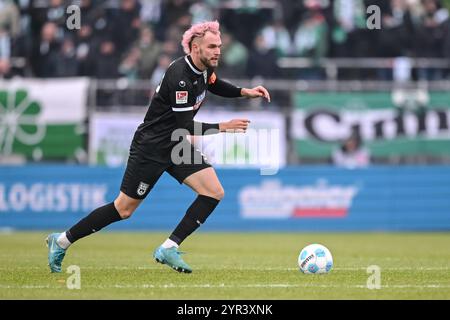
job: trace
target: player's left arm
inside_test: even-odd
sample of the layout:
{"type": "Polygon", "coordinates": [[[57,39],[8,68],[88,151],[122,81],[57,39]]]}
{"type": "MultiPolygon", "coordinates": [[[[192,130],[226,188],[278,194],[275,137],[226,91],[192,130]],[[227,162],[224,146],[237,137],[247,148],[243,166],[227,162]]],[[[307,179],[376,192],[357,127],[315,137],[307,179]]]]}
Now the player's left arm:
{"type": "Polygon", "coordinates": [[[213,72],[209,79],[208,91],[212,92],[214,94],[219,96],[232,98],[239,97],[255,98],[260,97],[265,97],[270,103],[270,95],[266,88],[262,86],[258,86],[250,89],[248,88],[241,88],[234,85],[226,81],[220,79],[215,77],[217,76],[213,72]]]}

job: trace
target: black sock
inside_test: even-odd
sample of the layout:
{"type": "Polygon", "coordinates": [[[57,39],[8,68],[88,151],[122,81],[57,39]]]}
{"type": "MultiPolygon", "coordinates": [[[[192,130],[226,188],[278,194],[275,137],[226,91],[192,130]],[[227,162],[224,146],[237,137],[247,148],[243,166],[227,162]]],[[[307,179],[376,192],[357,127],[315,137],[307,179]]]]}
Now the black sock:
{"type": "Polygon", "coordinates": [[[121,216],[116,209],[113,202],[98,208],[93,211],[87,216],[81,220],[67,231],[66,232],[67,239],[72,243],[80,239],[100,230],[110,224],[117,221],[122,220],[121,216]]]}
{"type": "Polygon", "coordinates": [[[202,224],[205,222],[208,217],[216,207],[220,201],[217,199],[203,195],[199,195],[196,199],[188,209],[184,217],[170,236],[169,239],[175,242],[179,245],[193,232],[202,224]]]}

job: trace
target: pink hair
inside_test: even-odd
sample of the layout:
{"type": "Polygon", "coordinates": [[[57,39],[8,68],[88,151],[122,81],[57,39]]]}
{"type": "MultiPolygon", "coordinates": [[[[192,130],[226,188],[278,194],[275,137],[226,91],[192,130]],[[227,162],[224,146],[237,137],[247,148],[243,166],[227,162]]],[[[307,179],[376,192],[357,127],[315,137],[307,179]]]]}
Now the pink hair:
{"type": "Polygon", "coordinates": [[[219,23],[216,19],[216,21],[209,21],[195,24],[183,34],[182,42],[181,42],[183,49],[186,54],[190,54],[191,50],[191,44],[194,38],[200,38],[204,36],[206,32],[210,31],[209,32],[220,35],[219,27],[220,27],[219,23]]]}

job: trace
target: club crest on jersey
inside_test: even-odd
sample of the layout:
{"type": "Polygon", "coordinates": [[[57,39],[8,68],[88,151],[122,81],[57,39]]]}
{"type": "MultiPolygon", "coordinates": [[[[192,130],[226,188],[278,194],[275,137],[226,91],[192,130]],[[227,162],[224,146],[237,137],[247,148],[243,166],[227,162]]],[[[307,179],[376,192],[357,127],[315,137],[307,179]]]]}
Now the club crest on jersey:
{"type": "Polygon", "coordinates": [[[143,183],[145,182],[140,182],[140,183],[137,189],[137,193],[139,196],[143,196],[145,194],[149,187],[149,184],[143,183]]]}
{"type": "Polygon", "coordinates": [[[214,84],[217,78],[214,72],[213,72],[210,77],[208,81],[208,84],[214,84]]]}
{"type": "Polygon", "coordinates": [[[179,86],[183,88],[184,88],[186,84],[183,80],[179,82],[179,86]]]}
{"type": "Polygon", "coordinates": [[[184,104],[188,102],[188,91],[176,91],[176,104],[184,104]]]}

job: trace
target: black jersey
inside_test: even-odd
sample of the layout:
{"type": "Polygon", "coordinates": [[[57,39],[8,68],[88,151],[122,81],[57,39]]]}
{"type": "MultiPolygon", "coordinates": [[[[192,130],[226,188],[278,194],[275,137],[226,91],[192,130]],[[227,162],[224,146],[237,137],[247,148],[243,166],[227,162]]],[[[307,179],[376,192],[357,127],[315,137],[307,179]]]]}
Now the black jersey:
{"type": "Polygon", "coordinates": [[[171,141],[172,133],[179,128],[177,121],[177,113],[187,113],[191,115],[192,120],[200,108],[206,96],[208,90],[215,94],[227,97],[236,97],[240,96],[240,88],[232,85],[224,81],[217,79],[213,69],[202,71],[197,68],[192,61],[191,57],[188,55],[179,58],[171,63],[156,90],[151,102],[143,123],[139,126],[135,136],[136,141],[149,158],[155,158],[159,159],[168,157],[172,148],[178,141],[171,141]]]}
{"type": "Polygon", "coordinates": [[[148,146],[146,152],[150,148],[156,148],[163,153],[173,147],[176,142],[170,140],[173,131],[177,129],[177,125],[175,112],[183,112],[193,110],[194,117],[205,98],[208,87],[208,82],[213,72],[212,70],[201,71],[196,68],[189,56],[183,56],[172,62],[163,76],[162,80],[158,86],[152,99],[143,123],[139,126],[137,134],[140,144],[148,146]]]}

